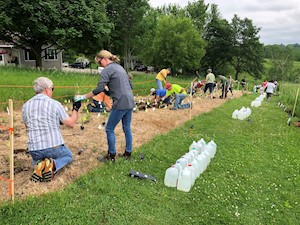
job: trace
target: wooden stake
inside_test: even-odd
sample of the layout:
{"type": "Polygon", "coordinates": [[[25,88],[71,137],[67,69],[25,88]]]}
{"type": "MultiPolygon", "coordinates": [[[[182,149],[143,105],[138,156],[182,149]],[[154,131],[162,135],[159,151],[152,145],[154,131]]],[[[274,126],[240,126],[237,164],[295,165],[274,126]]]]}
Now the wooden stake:
{"type": "Polygon", "coordinates": [[[292,115],[293,118],[294,114],[296,107],[297,102],[299,93],[299,89],[298,87],[296,97],[293,110],[292,115]]]}
{"type": "MultiPolygon", "coordinates": [[[[193,79],[191,83],[192,83],[198,79],[198,77],[197,77],[193,79]]],[[[188,85],[184,88],[187,89],[189,85],[188,85]]]]}
{"type": "Polygon", "coordinates": [[[9,130],[10,144],[10,187],[10,191],[12,203],[14,203],[14,144],[14,134],[13,117],[13,103],[12,99],[9,99],[9,110],[10,126],[9,130]]]}

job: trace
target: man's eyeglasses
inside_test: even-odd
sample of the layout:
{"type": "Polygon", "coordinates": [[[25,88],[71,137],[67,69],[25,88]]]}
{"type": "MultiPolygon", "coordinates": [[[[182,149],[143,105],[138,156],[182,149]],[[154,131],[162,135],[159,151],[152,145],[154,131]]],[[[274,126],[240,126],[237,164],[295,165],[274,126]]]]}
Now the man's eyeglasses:
{"type": "Polygon", "coordinates": [[[54,91],[54,87],[52,87],[51,90],[54,91]]]}

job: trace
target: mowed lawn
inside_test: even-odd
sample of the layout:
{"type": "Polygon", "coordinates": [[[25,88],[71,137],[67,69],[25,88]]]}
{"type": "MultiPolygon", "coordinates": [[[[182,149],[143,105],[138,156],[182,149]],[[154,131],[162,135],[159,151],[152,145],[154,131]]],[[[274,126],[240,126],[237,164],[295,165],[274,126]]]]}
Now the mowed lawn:
{"type": "MultiPolygon", "coordinates": [[[[159,135],[148,143],[134,151],[133,159],[129,161],[119,160],[114,164],[102,164],[95,170],[82,177],[62,191],[18,201],[13,205],[2,203],[0,210],[1,224],[206,224],[299,224],[300,219],[299,174],[300,129],[286,124],[288,116],[277,104],[275,95],[270,102],[265,102],[258,108],[253,108],[251,116],[243,121],[235,120],[230,117],[234,109],[239,109],[243,106],[250,107],[251,101],[255,99],[256,95],[250,94],[237,99],[231,100],[211,112],[203,114],[164,135],[159,135]],[[217,152],[207,169],[196,181],[190,192],[186,193],[164,186],[163,180],[166,169],[185,153],[192,141],[202,139],[207,141],[214,140],[217,145],[217,152]],[[141,180],[128,176],[130,169],[134,169],[154,176],[158,179],[157,183],[147,180],[141,180]],[[144,160],[139,159],[142,152],[145,156],[144,160]],[[193,133],[188,131],[193,124],[193,133]]],[[[165,125],[168,121],[162,121],[165,125]]]]}

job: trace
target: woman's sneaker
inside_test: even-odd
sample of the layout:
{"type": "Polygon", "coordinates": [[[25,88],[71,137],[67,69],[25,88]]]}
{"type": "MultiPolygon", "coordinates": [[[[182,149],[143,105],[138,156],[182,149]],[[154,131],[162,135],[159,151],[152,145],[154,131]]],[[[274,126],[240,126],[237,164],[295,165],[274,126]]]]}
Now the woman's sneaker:
{"type": "Polygon", "coordinates": [[[106,156],[102,157],[98,157],[97,159],[101,162],[106,162],[110,161],[115,162],[115,154],[111,154],[109,152],[106,156]]]}
{"type": "Polygon", "coordinates": [[[131,158],[131,152],[128,152],[126,150],[122,156],[122,158],[123,156],[126,160],[131,158]]]}

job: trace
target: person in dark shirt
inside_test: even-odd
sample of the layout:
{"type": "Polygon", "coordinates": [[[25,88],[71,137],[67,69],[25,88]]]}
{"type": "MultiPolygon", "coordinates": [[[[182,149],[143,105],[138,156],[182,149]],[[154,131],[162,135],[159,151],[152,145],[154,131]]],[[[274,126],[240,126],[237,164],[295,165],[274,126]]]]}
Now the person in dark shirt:
{"type": "Polygon", "coordinates": [[[80,101],[85,99],[90,98],[102,92],[107,92],[105,87],[107,86],[109,91],[109,95],[112,97],[113,103],[105,129],[107,138],[108,146],[108,152],[106,156],[97,158],[102,162],[115,161],[116,151],[116,139],[114,131],[118,123],[122,120],[123,131],[125,135],[126,143],[126,147],[123,156],[127,159],[131,157],[132,149],[132,137],[131,124],[133,108],[135,107],[134,97],[132,91],[129,78],[127,73],[123,67],[119,63],[119,59],[117,56],[106,50],[102,50],[96,55],[95,59],[96,63],[100,64],[104,68],[101,73],[100,80],[97,87],[91,92],[84,95],[77,95],[74,97],[74,101],[80,101]]]}
{"type": "Polygon", "coordinates": [[[246,77],[245,77],[241,80],[242,92],[244,92],[246,87],[247,82],[246,81],[246,77]]]}

